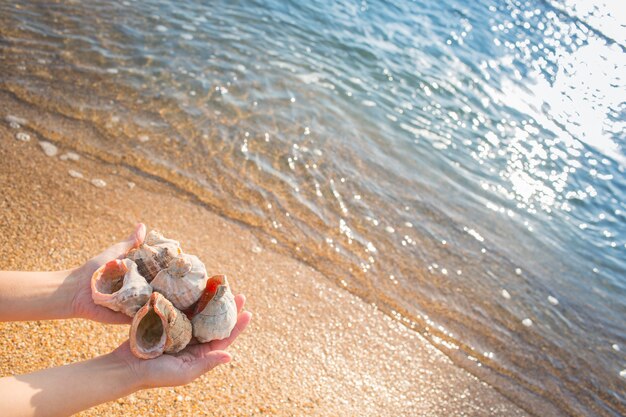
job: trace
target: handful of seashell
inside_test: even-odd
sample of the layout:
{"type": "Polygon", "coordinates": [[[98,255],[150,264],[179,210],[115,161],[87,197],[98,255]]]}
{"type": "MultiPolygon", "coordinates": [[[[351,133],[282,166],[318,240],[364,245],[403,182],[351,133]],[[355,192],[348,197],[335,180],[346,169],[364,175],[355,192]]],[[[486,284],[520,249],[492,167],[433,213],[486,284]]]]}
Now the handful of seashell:
{"type": "Polygon", "coordinates": [[[223,339],[229,336],[237,321],[237,307],[225,276],[216,275],[209,278],[204,264],[195,256],[182,252],[179,242],[166,238],[157,231],[149,231],[143,244],[129,251],[124,259],[114,259],[97,269],[91,279],[92,296],[95,303],[134,318],[130,330],[130,349],[137,358],[150,359],[166,353],[175,353],[185,348],[193,336],[202,343],[223,339]]]}

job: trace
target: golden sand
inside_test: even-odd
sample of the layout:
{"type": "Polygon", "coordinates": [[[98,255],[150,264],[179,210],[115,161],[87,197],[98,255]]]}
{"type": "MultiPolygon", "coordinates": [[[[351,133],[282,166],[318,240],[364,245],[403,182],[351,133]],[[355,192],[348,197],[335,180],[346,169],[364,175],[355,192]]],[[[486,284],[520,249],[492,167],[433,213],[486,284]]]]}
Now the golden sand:
{"type": "MultiPolygon", "coordinates": [[[[247,294],[247,308],[255,313],[252,323],[231,349],[234,360],[184,387],[149,390],[86,411],[80,415],[133,416],[156,415],[170,416],[207,415],[215,416],[254,415],[299,416],[374,416],[527,415],[492,388],[457,366],[417,334],[342,289],[311,268],[262,246],[247,228],[215,214],[168,185],[83,155],[78,161],[60,160],[59,156],[70,149],[60,147],[58,156],[48,157],[43,152],[33,131],[29,143],[14,139],[18,131],[0,121],[0,185],[0,236],[4,249],[0,269],[49,270],[73,267],[129,234],[137,220],[182,242],[186,251],[196,254],[204,261],[210,274],[226,273],[235,291],[247,294]],[[96,177],[107,183],[101,189],[89,182],[96,177]],[[82,173],[82,179],[69,176],[68,169],[82,173]]],[[[81,320],[38,322],[0,323],[0,375],[7,376],[86,359],[109,352],[127,338],[128,327],[107,325],[81,320]]]]}

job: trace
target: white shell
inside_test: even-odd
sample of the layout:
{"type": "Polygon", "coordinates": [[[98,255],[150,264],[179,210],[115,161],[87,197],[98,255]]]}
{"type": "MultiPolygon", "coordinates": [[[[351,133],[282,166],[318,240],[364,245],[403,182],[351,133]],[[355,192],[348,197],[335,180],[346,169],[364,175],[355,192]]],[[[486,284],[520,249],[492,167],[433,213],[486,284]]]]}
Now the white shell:
{"type": "Polygon", "coordinates": [[[155,230],[150,230],[152,231],[148,232],[144,240],[144,243],[151,246],[164,247],[171,247],[176,249],[180,249],[180,245],[178,241],[172,239],[166,238],[159,232],[155,230]]]}
{"type": "Polygon", "coordinates": [[[237,309],[234,297],[228,285],[226,278],[224,277],[223,285],[219,285],[213,298],[209,301],[204,309],[196,314],[192,320],[193,334],[197,340],[203,343],[215,340],[219,340],[227,338],[235,326],[237,321],[237,309]]]}
{"type": "Polygon", "coordinates": [[[119,311],[131,317],[148,301],[152,292],[152,288],[141,274],[137,271],[137,265],[131,260],[126,258],[122,260],[117,259],[109,262],[101,267],[93,274],[91,282],[92,296],[95,304],[101,305],[109,308],[115,311],[119,311]]]}
{"type": "Polygon", "coordinates": [[[160,271],[151,283],[154,290],[162,294],[179,310],[184,310],[192,306],[200,297],[206,286],[208,278],[205,266],[196,256],[187,254],[181,254],[171,261],[169,267],[160,271]]]}

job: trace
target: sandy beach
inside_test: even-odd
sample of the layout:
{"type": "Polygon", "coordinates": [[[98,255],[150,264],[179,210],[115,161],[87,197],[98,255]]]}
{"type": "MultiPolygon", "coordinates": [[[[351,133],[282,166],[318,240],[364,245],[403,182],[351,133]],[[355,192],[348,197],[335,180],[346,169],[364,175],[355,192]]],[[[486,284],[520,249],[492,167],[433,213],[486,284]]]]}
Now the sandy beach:
{"type": "MultiPolygon", "coordinates": [[[[0,236],[3,240],[2,270],[70,270],[129,235],[139,221],[181,242],[184,252],[200,256],[210,275],[226,274],[234,292],[245,294],[253,322],[230,349],[234,360],[188,386],[129,394],[118,386],[116,401],[85,411],[82,415],[499,416],[626,416],[626,116],[622,91],[626,91],[626,28],[619,3],[603,0],[502,2],[426,1],[215,2],[158,0],[135,2],[25,0],[0,4],[0,236]]],[[[79,320],[1,323],[0,375],[14,375],[98,357],[112,351],[127,339],[129,328],[79,320]]],[[[57,394],[38,388],[37,397],[87,399],[109,375],[88,370],[57,394]]],[[[6,320],[69,316],[65,314],[18,315],[18,305],[0,301],[6,320]]],[[[16,294],[27,285],[19,275],[3,281],[16,294]]],[[[19,404],[19,389],[12,386],[4,394],[6,405],[19,404]]],[[[53,299],[48,313],[59,311],[53,299]]]]}
{"type": "MultiPolygon", "coordinates": [[[[144,391],[86,411],[80,415],[172,415],[272,415],[281,416],[304,415],[416,416],[421,415],[500,415],[517,416],[526,414],[491,387],[457,366],[419,335],[339,287],[318,272],[261,244],[248,229],[215,213],[169,185],[82,153],[78,161],[59,159],[67,151],[75,151],[62,144],[56,157],[46,156],[37,141],[46,139],[27,129],[31,139],[27,143],[16,139],[17,130],[0,125],[0,181],[2,185],[0,233],[6,249],[0,269],[53,270],[78,266],[90,256],[127,235],[138,220],[181,241],[189,252],[199,255],[211,273],[227,273],[236,292],[247,294],[247,308],[255,314],[251,326],[232,348],[233,362],[184,387],[144,391]],[[102,179],[107,185],[99,189],[90,180],[102,179]],[[69,170],[81,173],[83,178],[71,177],[69,170]]],[[[78,361],[109,352],[125,340],[129,328],[76,320],[45,322],[1,323],[0,336],[3,340],[0,367],[1,376],[24,373],[78,361]]]]}

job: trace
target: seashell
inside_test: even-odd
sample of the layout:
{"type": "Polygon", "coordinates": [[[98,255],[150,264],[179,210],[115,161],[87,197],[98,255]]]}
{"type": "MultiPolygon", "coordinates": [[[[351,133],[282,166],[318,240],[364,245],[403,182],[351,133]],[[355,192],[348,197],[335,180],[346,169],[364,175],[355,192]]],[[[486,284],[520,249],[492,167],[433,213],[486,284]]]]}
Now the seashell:
{"type": "Polygon", "coordinates": [[[165,269],[161,270],[151,282],[153,289],[161,293],[178,309],[184,310],[192,306],[200,297],[205,289],[208,278],[205,266],[197,256],[186,254],[180,254],[170,262],[169,266],[165,269]]]}
{"type": "Polygon", "coordinates": [[[161,270],[167,268],[172,259],[182,253],[179,243],[177,241],[163,237],[159,232],[153,230],[148,233],[143,243],[139,248],[133,249],[127,254],[127,257],[137,263],[138,269],[140,274],[145,277],[148,282],[151,282],[161,270]]]}
{"type": "Polygon", "coordinates": [[[127,255],[127,258],[132,260],[137,264],[139,273],[150,283],[162,268],[161,266],[163,258],[160,251],[156,248],[142,243],[140,247],[130,250],[127,255]]]}
{"type": "Polygon", "coordinates": [[[5,121],[8,123],[15,123],[20,125],[25,126],[29,123],[28,122],[26,119],[16,116],[12,115],[9,115],[5,116],[5,121]]]}
{"type": "Polygon", "coordinates": [[[166,238],[159,232],[155,230],[151,230],[145,237],[144,243],[153,246],[166,246],[170,245],[180,250],[180,245],[178,241],[172,239],[166,238]]]}
{"type": "Polygon", "coordinates": [[[153,292],[148,301],[136,314],[130,327],[130,349],[137,358],[148,359],[157,357],[164,353],[175,353],[185,348],[192,338],[192,327],[188,318],[180,311],[173,306],[161,293],[153,292]]]}
{"type": "Polygon", "coordinates": [[[205,289],[195,309],[195,314],[192,319],[193,335],[202,343],[214,340],[221,340],[229,336],[237,321],[237,309],[233,295],[229,287],[226,277],[223,275],[217,275],[208,279],[205,289]]]}
{"type": "Polygon", "coordinates": [[[91,282],[92,293],[92,297],[95,303],[109,308],[115,311],[119,311],[131,317],[146,303],[152,292],[152,288],[145,279],[139,274],[136,263],[129,259],[116,259],[107,263],[94,272],[91,282]]]}
{"type": "Polygon", "coordinates": [[[18,132],[16,135],[16,139],[20,140],[21,141],[26,142],[30,141],[31,137],[28,133],[22,132],[18,132]]]}
{"type": "Polygon", "coordinates": [[[69,160],[73,161],[77,161],[80,159],[80,155],[74,152],[68,151],[60,156],[60,159],[64,161],[69,160]]]}
{"type": "Polygon", "coordinates": [[[107,183],[103,180],[101,179],[95,178],[91,180],[91,184],[96,187],[98,188],[102,188],[106,187],[107,183]]]}
{"type": "Polygon", "coordinates": [[[39,141],[39,144],[42,150],[47,156],[51,157],[55,156],[58,152],[58,150],[57,146],[47,141],[39,141]]]}

